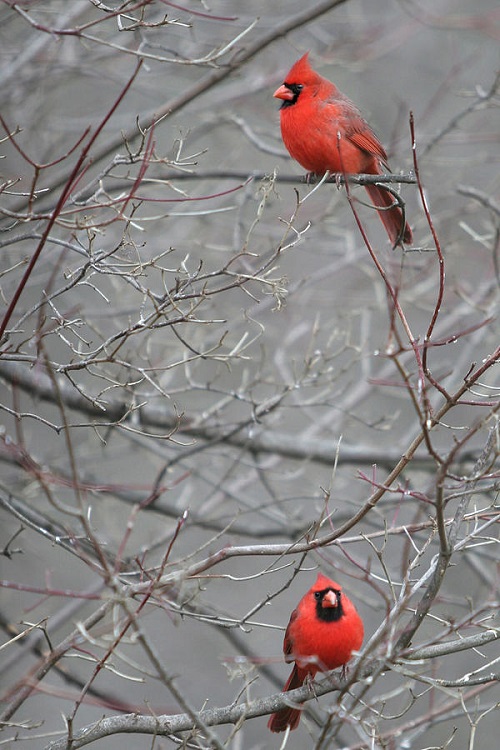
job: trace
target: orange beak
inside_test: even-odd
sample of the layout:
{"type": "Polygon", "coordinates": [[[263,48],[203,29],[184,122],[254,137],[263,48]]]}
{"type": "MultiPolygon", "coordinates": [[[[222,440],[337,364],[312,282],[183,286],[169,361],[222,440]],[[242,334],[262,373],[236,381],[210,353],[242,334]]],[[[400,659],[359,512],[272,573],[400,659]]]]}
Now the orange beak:
{"type": "Polygon", "coordinates": [[[295,95],[284,83],[274,92],[273,97],[280,99],[289,101],[293,99],[295,95]]]}
{"type": "Polygon", "coordinates": [[[322,602],[322,608],[334,608],[338,606],[338,598],[335,592],[330,590],[324,595],[322,602]]]}

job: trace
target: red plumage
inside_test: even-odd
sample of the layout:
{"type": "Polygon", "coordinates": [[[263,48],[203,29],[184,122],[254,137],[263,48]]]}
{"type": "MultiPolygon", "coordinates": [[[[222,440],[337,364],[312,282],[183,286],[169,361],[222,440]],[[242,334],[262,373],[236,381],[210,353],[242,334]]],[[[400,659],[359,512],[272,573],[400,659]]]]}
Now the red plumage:
{"type": "MultiPolygon", "coordinates": [[[[307,53],[292,66],[283,84],[273,95],[283,101],[280,111],[281,131],[284,143],[292,157],[307,170],[318,175],[324,175],[327,170],[332,173],[381,175],[389,171],[385,150],[355,105],[331,82],[311,69],[307,53]]],[[[375,185],[367,185],[366,189],[371,200],[379,210],[379,214],[393,246],[403,243],[411,244],[413,237],[408,223],[403,223],[403,213],[389,192],[375,185]]]]}
{"type": "MultiPolygon", "coordinates": [[[[302,686],[307,676],[314,677],[318,671],[322,672],[345,666],[351,657],[353,651],[360,648],[363,640],[364,632],[363,623],[353,604],[343,592],[339,585],[320,573],[315,583],[301,600],[291,616],[285,635],[283,649],[286,662],[295,662],[291,675],[282,691],[288,691],[302,686]]],[[[273,732],[283,732],[288,726],[292,730],[296,728],[300,719],[301,709],[288,707],[273,714],[269,719],[268,728],[273,732]]]]}

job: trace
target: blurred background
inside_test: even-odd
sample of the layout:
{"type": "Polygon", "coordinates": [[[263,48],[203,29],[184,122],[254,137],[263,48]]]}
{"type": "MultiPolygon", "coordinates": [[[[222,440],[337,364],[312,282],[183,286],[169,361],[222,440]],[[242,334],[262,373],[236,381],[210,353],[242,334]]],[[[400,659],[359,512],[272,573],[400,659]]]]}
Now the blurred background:
{"type": "MultiPolygon", "coordinates": [[[[282,663],[282,639],[291,612],[321,570],[344,586],[365,621],[364,675],[340,699],[337,690],[310,702],[299,727],[286,741],[288,748],[493,748],[498,696],[494,616],[498,609],[498,429],[499,63],[500,11],[494,0],[281,2],[108,2],[11,2],[0,4],[1,182],[0,340],[2,641],[0,679],[4,745],[11,747],[81,747],[81,732],[105,715],[124,718],[121,727],[88,743],[118,749],[134,713],[150,717],[198,712],[268,698],[281,690],[290,668],[282,663]],[[362,239],[344,190],[331,183],[314,190],[282,146],[276,90],[295,60],[310,49],[312,65],[357,104],[385,147],[394,173],[414,174],[414,149],[421,182],[400,187],[416,247],[393,251],[362,187],[350,187],[370,247],[362,239]],[[430,652],[412,663],[411,651],[474,637],[486,639],[482,648],[430,652]],[[398,639],[413,626],[411,645],[398,639]]],[[[269,700],[261,716],[233,724],[217,716],[211,729],[177,735],[135,734],[130,747],[279,747],[282,739],[266,729],[269,700]]]]}

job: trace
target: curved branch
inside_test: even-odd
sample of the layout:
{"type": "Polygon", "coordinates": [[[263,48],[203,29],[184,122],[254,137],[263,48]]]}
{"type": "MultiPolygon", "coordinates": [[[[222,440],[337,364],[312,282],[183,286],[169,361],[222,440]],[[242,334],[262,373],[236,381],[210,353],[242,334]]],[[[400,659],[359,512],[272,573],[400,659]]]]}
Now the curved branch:
{"type": "MultiPolygon", "coordinates": [[[[71,748],[75,750],[112,735],[119,734],[152,734],[160,736],[166,736],[193,729],[193,719],[187,714],[149,716],[130,714],[105,718],[87,726],[73,734],[71,748]]],[[[344,690],[353,680],[334,680],[327,678],[312,689],[309,685],[284,693],[280,693],[256,700],[247,705],[243,704],[226,706],[200,711],[200,721],[207,726],[235,724],[242,720],[264,716],[289,705],[290,701],[301,703],[337,690],[344,690]]],[[[45,750],[67,750],[67,737],[48,744],[45,750]]]]}
{"type": "Polygon", "coordinates": [[[500,638],[500,630],[496,629],[490,629],[481,633],[471,636],[429,646],[421,648],[417,648],[410,653],[405,655],[405,659],[410,661],[430,659],[445,655],[450,654],[483,646],[500,638]]]}
{"type": "MultiPolygon", "coordinates": [[[[304,703],[311,699],[336,691],[343,692],[353,684],[353,679],[333,679],[328,675],[323,681],[314,684],[314,691],[309,684],[285,693],[280,693],[256,700],[247,705],[241,704],[215,708],[199,712],[200,721],[207,726],[230,724],[236,724],[243,719],[257,718],[286,707],[292,703],[304,703]]],[[[164,736],[193,729],[193,720],[188,714],[164,715],[155,717],[131,714],[105,718],[87,726],[74,734],[72,740],[72,750],[80,748],[109,736],[122,733],[131,734],[153,734],[164,736]]],[[[437,656],[477,647],[500,638],[500,631],[489,630],[478,635],[448,643],[416,650],[405,658],[409,660],[431,659],[437,656]]],[[[353,663],[352,672],[360,682],[366,679],[383,668],[384,664],[383,660],[375,660],[361,669],[357,668],[359,662],[353,663]]],[[[469,682],[465,677],[456,681],[458,686],[466,686],[499,680],[499,675],[491,674],[469,682]]],[[[65,737],[47,745],[46,750],[65,750],[67,745],[65,737]]],[[[398,671],[397,665],[385,665],[398,671]]]]}

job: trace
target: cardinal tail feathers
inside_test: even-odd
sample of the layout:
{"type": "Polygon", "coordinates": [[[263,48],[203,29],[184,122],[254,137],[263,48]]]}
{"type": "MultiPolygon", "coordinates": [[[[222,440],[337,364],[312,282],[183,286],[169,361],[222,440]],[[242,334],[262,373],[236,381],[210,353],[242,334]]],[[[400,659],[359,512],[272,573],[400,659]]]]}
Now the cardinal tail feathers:
{"type": "MultiPolygon", "coordinates": [[[[285,731],[289,726],[291,731],[298,726],[301,714],[301,709],[287,707],[271,715],[268,724],[269,731],[277,733],[285,731]]],[[[283,690],[285,692],[302,686],[304,679],[299,673],[296,665],[295,665],[283,690]]]]}
{"type": "Polygon", "coordinates": [[[412,244],[413,238],[412,231],[408,223],[403,224],[404,219],[402,209],[396,204],[392,195],[386,190],[376,185],[366,185],[366,190],[374,206],[383,209],[378,212],[393,246],[394,247],[403,243],[408,244],[412,244]]]}

